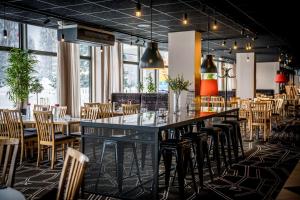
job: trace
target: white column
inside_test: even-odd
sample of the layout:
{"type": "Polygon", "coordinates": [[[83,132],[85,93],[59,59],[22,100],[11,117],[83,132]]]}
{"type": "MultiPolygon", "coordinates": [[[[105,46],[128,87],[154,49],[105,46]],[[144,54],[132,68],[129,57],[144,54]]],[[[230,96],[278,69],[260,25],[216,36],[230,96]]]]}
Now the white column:
{"type": "Polygon", "coordinates": [[[242,98],[242,99],[247,98],[254,98],[255,96],[256,73],[255,72],[256,68],[255,61],[255,54],[253,53],[237,53],[236,56],[236,83],[237,81],[236,90],[236,96],[242,98]]]}
{"type": "MultiPolygon", "coordinates": [[[[195,90],[195,96],[199,96],[200,92],[200,76],[201,54],[201,33],[194,31],[187,31],[185,32],[177,32],[168,34],[168,48],[169,70],[169,76],[174,77],[178,75],[183,75],[184,79],[188,80],[192,83],[189,90],[195,90]]],[[[183,108],[186,104],[187,93],[183,91],[181,98],[181,105],[183,108]]],[[[173,107],[173,93],[174,92],[170,91],[169,96],[169,100],[171,108],[173,107]]]]}
{"type": "Polygon", "coordinates": [[[256,89],[273,89],[275,93],[279,93],[279,88],[278,83],[276,83],[275,84],[274,79],[279,69],[279,62],[259,62],[257,63],[256,64],[256,89]]]}

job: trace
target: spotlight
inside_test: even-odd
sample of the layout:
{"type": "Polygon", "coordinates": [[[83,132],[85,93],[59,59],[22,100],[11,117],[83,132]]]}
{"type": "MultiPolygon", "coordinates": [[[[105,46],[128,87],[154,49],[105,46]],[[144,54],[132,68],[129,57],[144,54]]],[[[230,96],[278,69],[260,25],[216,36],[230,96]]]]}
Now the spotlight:
{"type": "Polygon", "coordinates": [[[6,29],[3,30],[3,35],[4,39],[7,39],[8,34],[6,29]]]}
{"type": "Polygon", "coordinates": [[[65,41],[64,34],[62,32],[61,38],[61,42],[64,42],[65,41]]]}
{"type": "Polygon", "coordinates": [[[246,29],[242,28],[241,33],[241,35],[245,35],[245,30],[246,29]]]}
{"type": "Polygon", "coordinates": [[[140,17],[142,14],[141,9],[141,5],[139,1],[136,3],[136,7],[135,12],[136,17],[140,17]]]}
{"type": "Polygon", "coordinates": [[[248,49],[251,50],[252,48],[252,46],[250,42],[248,45],[248,49]]]}
{"type": "Polygon", "coordinates": [[[189,24],[188,23],[188,18],[187,13],[184,13],[183,18],[182,24],[183,23],[185,25],[189,24]]]}
{"type": "Polygon", "coordinates": [[[224,39],[221,45],[224,47],[226,45],[226,41],[224,39]]]}
{"type": "Polygon", "coordinates": [[[145,46],[146,41],[144,39],[143,42],[143,46],[145,46]]]}
{"type": "Polygon", "coordinates": [[[100,47],[100,51],[102,54],[103,50],[103,46],[100,47]]]}
{"type": "Polygon", "coordinates": [[[135,42],[136,44],[139,43],[139,39],[137,38],[135,42]]]}
{"type": "Polygon", "coordinates": [[[212,30],[217,30],[218,26],[217,24],[217,20],[215,19],[214,23],[212,28],[214,29],[212,30]]]}
{"type": "Polygon", "coordinates": [[[233,48],[235,50],[238,48],[237,43],[235,40],[233,48]]]}
{"type": "Polygon", "coordinates": [[[249,56],[247,56],[246,61],[246,62],[250,62],[250,60],[249,56]]]}

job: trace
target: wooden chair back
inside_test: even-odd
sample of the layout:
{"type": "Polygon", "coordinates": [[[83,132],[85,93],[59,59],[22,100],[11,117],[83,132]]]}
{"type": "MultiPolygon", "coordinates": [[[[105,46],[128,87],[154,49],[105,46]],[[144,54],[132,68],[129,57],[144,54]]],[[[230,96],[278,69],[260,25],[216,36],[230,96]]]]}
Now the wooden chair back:
{"type": "Polygon", "coordinates": [[[108,118],[113,116],[113,112],[112,103],[103,103],[101,104],[100,105],[100,110],[99,117],[102,118],[108,118]]]}
{"type": "Polygon", "coordinates": [[[7,129],[9,134],[9,138],[12,138],[21,139],[21,141],[22,143],[24,139],[23,124],[21,113],[19,110],[7,110],[5,111],[4,112],[5,117],[7,124],[7,129]]]}
{"type": "Polygon", "coordinates": [[[7,123],[5,117],[4,109],[0,109],[0,139],[8,139],[9,137],[8,129],[7,127],[7,123]]]}
{"type": "Polygon", "coordinates": [[[84,103],[84,107],[98,107],[99,108],[100,107],[100,103],[84,103]]]}
{"type": "Polygon", "coordinates": [[[265,125],[267,123],[268,115],[268,107],[267,103],[255,102],[256,103],[251,103],[250,116],[250,121],[251,125],[265,125]]]}
{"type": "Polygon", "coordinates": [[[136,114],[140,112],[140,104],[122,104],[122,111],[124,115],[136,114]]]}
{"type": "Polygon", "coordinates": [[[54,143],[55,137],[54,139],[55,130],[53,122],[53,114],[50,112],[52,111],[37,111],[33,113],[35,118],[37,131],[38,139],[39,143],[43,145],[51,145],[54,143]]]}
{"type": "Polygon", "coordinates": [[[36,105],[38,104],[34,105],[33,111],[49,111],[50,110],[50,106],[48,105],[36,105]]]}
{"type": "Polygon", "coordinates": [[[19,139],[0,139],[0,174],[0,185],[5,185],[9,187],[13,187],[14,176],[15,172],[16,164],[17,152],[18,154],[19,139]]]}
{"type": "Polygon", "coordinates": [[[99,112],[99,107],[85,107],[85,114],[83,118],[86,119],[94,120],[98,118],[99,112]]]}
{"type": "Polygon", "coordinates": [[[225,103],[225,101],[223,97],[221,96],[212,96],[211,99],[210,104],[211,102],[212,107],[224,107],[225,103]]]}
{"type": "Polygon", "coordinates": [[[50,109],[52,112],[56,109],[58,113],[58,117],[60,118],[64,118],[67,112],[67,106],[61,106],[55,107],[57,106],[51,106],[51,109],[50,109]]]}
{"type": "Polygon", "coordinates": [[[277,98],[276,100],[275,98],[275,108],[274,113],[280,114],[281,115],[283,111],[284,101],[284,99],[277,98]]]}
{"type": "Polygon", "coordinates": [[[205,96],[201,96],[200,100],[201,98],[201,106],[209,107],[209,103],[211,99],[209,98],[211,97],[205,96]]]}
{"type": "Polygon", "coordinates": [[[86,166],[89,161],[88,157],[80,152],[74,149],[70,148],[68,148],[63,167],[59,183],[57,196],[56,200],[74,200],[76,197],[78,193],[83,177],[86,167],[86,166]]]}

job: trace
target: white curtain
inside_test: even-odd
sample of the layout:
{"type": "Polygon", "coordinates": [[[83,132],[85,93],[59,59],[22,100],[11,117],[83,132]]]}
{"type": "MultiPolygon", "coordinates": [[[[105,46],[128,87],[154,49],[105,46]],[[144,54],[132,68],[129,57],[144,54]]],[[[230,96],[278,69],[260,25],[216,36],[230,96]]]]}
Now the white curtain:
{"type": "Polygon", "coordinates": [[[79,75],[80,69],[80,56],[79,45],[77,44],[63,42],[59,42],[58,49],[58,83],[57,81],[58,89],[58,96],[59,104],[63,106],[65,105],[69,107],[67,113],[75,117],[79,117],[80,113],[80,73],[79,75]]]}
{"type": "Polygon", "coordinates": [[[103,47],[102,53],[100,47],[93,47],[92,50],[92,102],[107,102],[111,97],[111,93],[116,92],[121,92],[123,87],[122,82],[123,72],[122,63],[122,44],[116,41],[114,46],[107,46],[103,47]]]}

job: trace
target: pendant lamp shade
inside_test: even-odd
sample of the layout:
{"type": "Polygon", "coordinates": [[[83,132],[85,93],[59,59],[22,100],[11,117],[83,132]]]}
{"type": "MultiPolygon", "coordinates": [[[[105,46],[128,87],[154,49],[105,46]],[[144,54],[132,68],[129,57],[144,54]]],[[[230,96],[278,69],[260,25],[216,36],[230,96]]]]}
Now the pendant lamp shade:
{"type": "Polygon", "coordinates": [[[274,81],[274,82],[279,83],[283,83],[287,82],[287,79],[283,73],[279,72],[280,73],[276,74],[274,81]]]}
{"type": "Polygon", "coordinates": [[[202,96],[217,96],[218,94],[218,86],[217,77],[218,79],[217,72],[217,68],[213,61],[213,59],[212,55],[207,55],[206,59],[203,62],[201,66],[201,75],[200,94],[202,96]]]}
{"type": "Polygon", "coordinates": [[[158,48],[158,44],[154,42],[149,42],[148,44],[147,42],[147,47],[140,61],[139,66],[142,69],[163,69],[164,67],[164,63],[162,58],[159,52],[158,48]]]}

